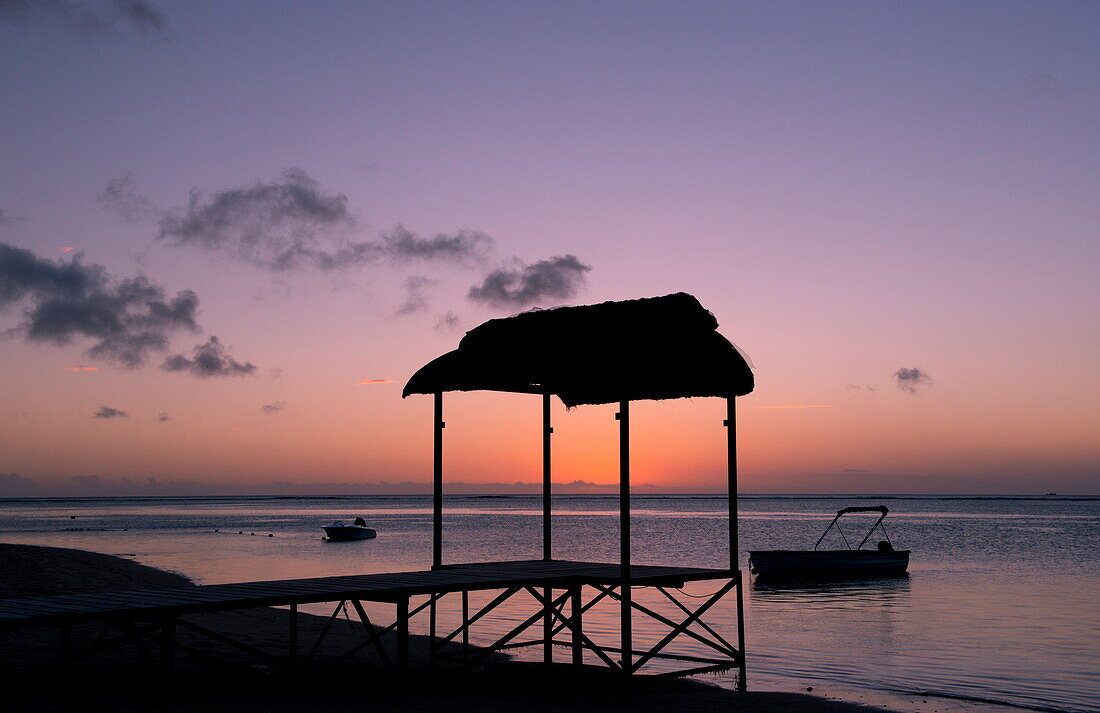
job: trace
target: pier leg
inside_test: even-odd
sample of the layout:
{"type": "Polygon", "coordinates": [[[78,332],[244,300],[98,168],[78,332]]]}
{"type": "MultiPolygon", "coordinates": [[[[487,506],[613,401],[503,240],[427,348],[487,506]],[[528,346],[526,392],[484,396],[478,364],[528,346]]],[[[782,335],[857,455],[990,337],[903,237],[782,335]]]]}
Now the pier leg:
{"type": "Polygon", "coordinates": [[[464,663],[468,663],[469,659],[469,590],[462,590],[462,643],[463,659],[464,663]]]}
{"type": "Polygon", "coordinates": [[[739,691],[743,691],[747,690],[747,684],[746,679],[747,667],[745,655],[745,639],[744,616],[743,595],[744,581],[742,572],[738,571],[737,575],[738,581],[736,596],[738,639],[738,648],[740,655],[739,675],[737,687],[739,691]]]}
{"type": "Polygon", "coordinates": [[[430,599],[429,612],[429,627],[428,650],[428,662],[429,666],[434,666],[436,657],[436,648],[435,644],[437,617],[437,608],[436,603],[437,597],[434,593],[429,595],[430,599]]]}
{"type": "Polygon", "coordinates": [[[583,651],[581,634],[582,628],[583,605],[581,599],[581,593],[582,589],[578,586],[571,589],[570,595],[571,601],[571,617],[573,622],[572,633],[572,665],[580,667],[583,663],[583,651]]]}
{"type": "Polygon", "coordinates": [[[160,654],[161,666],[164,671],[169,672],[173,669],[174,665],[175,651],[176,627],[176,621],[173,617],[164,621],[161,628],[161,649],[160,654]]]}
{"type": "Polygon", "coordinates": [[[298,640],[298,608],[297,604],[291,604],[289,612],[289,633],[288,637],[289,643],[289,647],[288,664],[291,669],[295,668],[297,664],[298,640]]]}
{"type": "Polygon", "coordinates": [[[622,672],[628,676],[633,672],[632,657],[632,615],[631,592],[631,524],[630,491],[630,444],[629,401],[620,401],[619,411],[616,417],[619,421],[620,471],[620,583],[621,590],[620,605],[620,630],[621,662],[622,672]]]}
{"type": "Polygon", "coordinates": [[[548,587],[543,591],[544,598],[547,603],[543,620],[543,658],[545,664],[553,664],[553,647],[552,642],[554,617],[549,605],[553,600],[553,589],[548,587]]]}
{"type": "Polygon", "coordinates": [[[396,652],[397,666],[399,670],[404,671],[408,669],[409,659],[409,599],[406,597],[396,601],[396,652]]]}

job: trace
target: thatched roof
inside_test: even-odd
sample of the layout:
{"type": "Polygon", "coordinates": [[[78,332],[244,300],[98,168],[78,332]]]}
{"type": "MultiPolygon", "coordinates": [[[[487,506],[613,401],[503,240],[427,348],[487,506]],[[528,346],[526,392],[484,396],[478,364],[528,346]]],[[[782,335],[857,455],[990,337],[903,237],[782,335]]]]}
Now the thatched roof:
{"type": "Polygon", "coordinates": [[[507,318],[493,319],[467,332],[456,349],[428,363],[414,374],[404,388],[403,396],[449,391],[489,390],[510,392],[555,394],[569,407],[631,400],[743,395],[753,391],[754,377],[744,358],[730,342],[717,331],[717,320],[690,294],[678,293],[661,297],[527,312],[507,318]]]}

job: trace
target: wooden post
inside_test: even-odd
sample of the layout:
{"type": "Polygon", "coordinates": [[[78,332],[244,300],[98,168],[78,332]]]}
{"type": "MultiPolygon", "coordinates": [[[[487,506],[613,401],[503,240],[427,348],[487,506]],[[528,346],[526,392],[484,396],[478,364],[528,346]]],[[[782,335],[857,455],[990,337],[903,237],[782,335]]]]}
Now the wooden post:
{"type": "Polygon", "coordinates": [[[742,573],[738,570],[737,575],[738,581],[736,595],[738,638],[738,650],[740,654],[739,674],[737,687],[739,691],[743,691],[747,690],[746,677],[747,666],[745,656],[745,639],[743,599],[744,579],[742,573]]]}
{"type": "Polygon", "coordinates": [[[583,609],[581,595],[582,587],[576,586],[571,589],[570,597],[571,599],[571,616],[573,624],[572,629],[572,665],[580,667],[583,663],[583,651],[581,634],[583,609]]]}
{"type": "Polygon", "coordinates": [[[433,568],[441,567],[442,563],[442,500],[443,482],[442,467],[443,429],[445,425],[443,418],[443,392],[435,392],[434,397],[434,435],[433,448],[434,452],[433,479],[433,568]]]}
{"type": "Polygon", "coordinates": [[[738,535],[738,501],[736,433],[735,397],[731,396],[727,398],[727,416],[725,422],[727,430],[727,471],[728,481],[727,486],[728,508],[729,550],[729,568],[731,572],[739,569],[738,535]]]}
{"type": "MultiPolygon", "coordinates": [[[[543,485],[542,489],[543,501],[543,559],[547,561],[552,560],[551,497],[551,441],[553,430],[551,424],[551,396],[548,392],[542,395],[543,447],[543,485]]],[[[550,664],[553,660],[553,654],[552,635],[554,618],[548,606],[544,614],[543,629],[543,653],[544,663],[550,664]]],[[[552,588],[545,588],[543,592],[545,601],[550,602],[552,598],[552,588]]]]}
{"type": "Polygon", "coordinates": [[[543,560],[552,560],[551,533],[551,439],[553,431],[551,424],[551,394],[543,394],[542,403],[543,438],[542,447],[543,485],[542,489],[543,503],[543,560]]]}
{"type": "Polygon", "coordinates": [[[623,672],[628,675],[631,673],[632,643],[632,609],[630,580],[631,576],[630,507],[630,457],[629,434],[629,400],[620,401],[620,407],[618,412],[620,444],[620,581],[621,590],[620,609],[620,634],[622,654],[621,660],[623,672]]]}
{"type": "Polygon", "coordinates": [[[430,594],[429,617],[428,654],[428,666],[435,666],[436,650],[435,643],[437,626],[436,593],[430,594]]]}
{"type": "Polygon", "coordinates": [[[289,612],[289,667],[293,669],[297,663],[298,639],[298,604],[291,604],[289,612]]]}
{"type": "Polygon", "coordinates": [[[464,663],[468,663],[470,650],[469,649],[469,590],[462,590],[462,641],[463,659],[464,663]]]}
{"type": "Polygon", "coordinates": [[[408,669],[409,661],[409,600],[407,596],[396,601],[396,658],[398,670],[404,671],[408,669]]]}

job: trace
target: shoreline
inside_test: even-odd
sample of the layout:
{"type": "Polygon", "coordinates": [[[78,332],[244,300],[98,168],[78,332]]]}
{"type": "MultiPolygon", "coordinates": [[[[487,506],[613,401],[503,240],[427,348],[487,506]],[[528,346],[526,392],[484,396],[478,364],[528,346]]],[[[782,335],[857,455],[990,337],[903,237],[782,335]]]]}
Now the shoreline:
{"type": "MultiPolygon", "coordinates": [[[[88,685],[77,687],[98,694],[75,701],[63,695],[40,710],[222,710],[250,710],[261,702],[267,710],[309,711],[355,704],[363,689],[343,682],[372,678],[372,706],[377,710],[441,710],[566,711],[647,710],[656,713],[719,707],[750,713],[869,713],[876,711],[927,713],[1011,713],[1022,708],[939,697],[836,689],[826,685],[809,692],[734,692],[703,679],[658,679],[641,675],[631,686],[636,695],[623,696],[621,681],[605,670],[586,667],[579,672],[565,667],[517,662],[500,655],[484,671],[466,672],[441,667],[428,673],[423,656],[413,658],[411,675],[394,677],[368,650],[354,668],[320,655],[318,666],[298,675],[300,688],[286,682],[281,668],[245,665],[244,678],[229,687],[228,698],[167,702],[152,709],[147,698],[129,709],[124,690],[102,685],[105,680],[121,679],[131,693],[143,688],[133,681],[160,678],[135,652],[97,657],[69,675],[78,680],[88,676],[88,685]],[[317,686],[324,687],[323,703],[317,696],[317,686]],[[580,699],[567,691],[584,693],[580,699]],[[644,703],[635,697],[644,691],[644,703]],[[406,684],[415,678],[411,691],[406,684]]],[[[0,544],[0,598],[82,592],[97,592],[195,586],[185,575],[153,568],[125,558],[67,548],[0,544]]],[[[197,615],[194,619],[258,648],[277,647],[285,638],[289,613],[282,609],[270,608],[197,615]]],[[[56,657],[56,633],[45,629],[0,634],[0,663],[24,671],[29,681],[49,672],[50,657],[56,657]]],[[[234,682],[242,675],[240,661],[225,664],[187,665],[172,678],[196,677],[223,687],[227,676],[234,682]]],[[[361,631],[331,627],[333,643],[349,648],[362,640],[361,631]]],[[[307,642],[328,618],[301,613],[298,620],[307,642]]],[[[414,636],[412,650],[426,649],[427,636],[414,636]]],[[[43,703],[40,693],[32,700],[43,703]]]]}

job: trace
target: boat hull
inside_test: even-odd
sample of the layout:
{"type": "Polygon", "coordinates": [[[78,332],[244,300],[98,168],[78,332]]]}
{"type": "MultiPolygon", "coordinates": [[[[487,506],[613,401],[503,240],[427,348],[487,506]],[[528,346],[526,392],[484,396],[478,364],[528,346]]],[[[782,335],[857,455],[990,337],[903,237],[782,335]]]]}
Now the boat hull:
{"type": "Polygon", "coordinates": [[[774,579],[842,579],[899,576],[906,574],[910,551],[842,550],[817,551],[772,550],[768,551],[749,551],[750,570],[761,578],[774,579]]]}
{"type": "Polygon", "coordinates": [[[327,526],[322,528],[325,532],[329,541],[349,541],[369,539],[376,537],[376,531],[370,528],[355,526],[327,526]]]}

